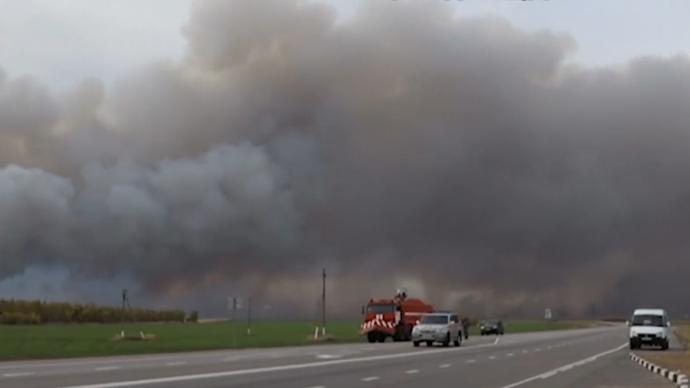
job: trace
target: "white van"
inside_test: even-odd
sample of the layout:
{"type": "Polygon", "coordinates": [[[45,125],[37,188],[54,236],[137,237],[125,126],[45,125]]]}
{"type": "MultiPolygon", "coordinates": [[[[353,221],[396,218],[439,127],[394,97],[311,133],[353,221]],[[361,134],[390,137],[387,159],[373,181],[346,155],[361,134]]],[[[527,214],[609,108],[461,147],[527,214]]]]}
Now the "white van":
{"type": "Polygon", "coordinates": [[[638,349],[643,345],[647,345],[660,346],[662,350],[667,350],[669,346],[670,326],[666,312],[662,309],[636,309],[629,323],[630,328],[629,331],[630,349],[638,349]]]}

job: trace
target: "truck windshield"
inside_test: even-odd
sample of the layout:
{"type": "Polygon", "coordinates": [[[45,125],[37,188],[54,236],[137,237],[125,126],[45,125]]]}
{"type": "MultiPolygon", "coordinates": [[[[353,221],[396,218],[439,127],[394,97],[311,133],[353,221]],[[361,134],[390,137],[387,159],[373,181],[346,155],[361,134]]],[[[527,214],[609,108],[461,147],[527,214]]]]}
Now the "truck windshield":
{"type": "Polygon", "coordinates": [[[390,313],[395,312],[395,305],[391,304],[375,304],[373,305],[368,305],[367,308],[367,312],[370,313],[390,313]]]}
{"type": "Polygon", "coordinates": [[[428,316],[423,316],[420,322],[420,323],[427,324],[447,324],[448,322],[448,316],[434,315],[426,315],[428,316]]]}
{"type": "Polygon", "coordinates": [[[659,315],[633,315],[631,326],[663,326],[665,325],[663,317],[659,315]]]}

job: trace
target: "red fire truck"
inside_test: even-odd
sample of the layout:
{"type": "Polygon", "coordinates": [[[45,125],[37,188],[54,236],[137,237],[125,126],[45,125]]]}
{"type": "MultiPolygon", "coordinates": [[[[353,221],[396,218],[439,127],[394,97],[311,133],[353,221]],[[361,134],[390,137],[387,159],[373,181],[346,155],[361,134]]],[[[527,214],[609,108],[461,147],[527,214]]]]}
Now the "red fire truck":
{"type": "Polygon", "coordinates": [[[412,328],[417,324],[422,314],[433,312],[433,306],[424,302],[420,299],[408,298],[404,290],[398,290],[394,299],[371,299],[363,310],[364,321],[361,327],[361,334],[366,335],[369,342],[384,342],[387,337],[392,337],[396,341],[406,341],[411,339],[412,328]]]}

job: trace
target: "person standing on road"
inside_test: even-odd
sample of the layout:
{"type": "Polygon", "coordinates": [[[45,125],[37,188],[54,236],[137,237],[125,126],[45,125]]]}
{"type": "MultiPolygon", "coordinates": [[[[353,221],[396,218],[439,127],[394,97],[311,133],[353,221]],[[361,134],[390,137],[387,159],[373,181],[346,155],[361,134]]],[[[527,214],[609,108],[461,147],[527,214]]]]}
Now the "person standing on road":
{"type": "Polygon", "coordinates": [[[469,329],[471,325],[470,322],[469,318],[465,317],[464,316],[461,320],[462,325],[462,329],[465,341],[466,340],[467,340],[469,336],[469,329]]]}

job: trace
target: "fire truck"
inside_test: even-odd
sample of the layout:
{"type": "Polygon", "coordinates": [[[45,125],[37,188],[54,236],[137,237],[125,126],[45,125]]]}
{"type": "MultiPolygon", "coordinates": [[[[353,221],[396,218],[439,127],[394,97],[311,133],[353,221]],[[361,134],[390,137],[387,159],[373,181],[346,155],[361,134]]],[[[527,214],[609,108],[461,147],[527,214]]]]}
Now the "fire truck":
{"type": "Polygon", "coordinates": [[[398,290],[393,299],[371,299],[363,310],[364,319],[361,329],[361,334],[366,335],[369,342],[385,342],[386,338],[392,337],[394,341],[410,341],[412,330],[423,314],[433,312],[433,306],[424,302],[420,299],[412,298],[408,298],[406,290],[398,290]]]}

